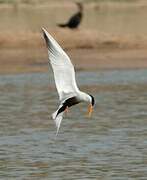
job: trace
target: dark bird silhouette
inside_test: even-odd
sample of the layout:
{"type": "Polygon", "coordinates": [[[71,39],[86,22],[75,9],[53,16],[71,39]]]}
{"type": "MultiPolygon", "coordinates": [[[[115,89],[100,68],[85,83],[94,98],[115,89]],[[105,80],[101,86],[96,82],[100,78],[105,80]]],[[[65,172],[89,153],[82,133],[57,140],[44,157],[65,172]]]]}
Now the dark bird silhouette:
{"type": "Polygon", "coordinates": [[[59,27],[67,27],[72,29],[76,29],[80,24],[82,19],[83,13],[83,5],[80,3],[76,3],[78,7],[78,12],[71,17],[68,21],[67,23],[63,24],[58,24],[59,27]]]}

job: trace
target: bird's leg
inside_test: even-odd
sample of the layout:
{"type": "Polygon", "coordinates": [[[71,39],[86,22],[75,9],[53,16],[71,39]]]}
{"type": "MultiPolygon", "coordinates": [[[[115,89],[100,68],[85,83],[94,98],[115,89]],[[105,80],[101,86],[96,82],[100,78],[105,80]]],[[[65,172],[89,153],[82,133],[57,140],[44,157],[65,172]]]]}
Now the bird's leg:
{"type": "Polygon", "coordinates": [[[70,107],[66,106],[65,113],[68,113],[69,112],[69,108],[70,107]]]}
{"type": "Polygon", "coordinates": [[[91,117],[93,111],[93,107],[91,103],[88,107],[88,117],[91,117]]]}

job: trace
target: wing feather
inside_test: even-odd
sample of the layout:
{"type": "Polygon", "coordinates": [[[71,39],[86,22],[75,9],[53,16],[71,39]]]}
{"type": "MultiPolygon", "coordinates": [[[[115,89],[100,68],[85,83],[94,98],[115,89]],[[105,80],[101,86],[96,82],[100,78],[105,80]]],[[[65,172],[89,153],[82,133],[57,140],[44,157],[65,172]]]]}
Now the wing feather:
{"type": "Polygon", "coordinates": [[[52,67],[54,73],[54,77],[56,85],[56,86],[59,96],[60,101],[62,101],[66,99],[76,95],[76,94],[79,90],[76,83],[75,76],[75,71],[73,65],[70,60],[70,59],[60,46],[50,34],[43,28],[42,27],[44,37],[45,39],[48,50],[49,61],[52,67]]]}

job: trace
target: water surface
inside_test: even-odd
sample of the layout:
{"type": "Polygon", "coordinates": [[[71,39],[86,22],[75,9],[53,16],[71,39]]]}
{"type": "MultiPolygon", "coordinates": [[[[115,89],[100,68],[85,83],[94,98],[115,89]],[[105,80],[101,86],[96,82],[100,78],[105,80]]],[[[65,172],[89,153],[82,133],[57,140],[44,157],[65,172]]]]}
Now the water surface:
{"type": "Polygon", "coordinates": [[[91,119],[87,118],[86,112],[87,110],[87,105],[83,104],[73,107],[64,119],[60,131],[59,136],[55,139],[55,128],[54,123],[50,117],[51,113],[55,111],[58,103],[57,95],[55,89],[52,74],[39,74],[41,73],[14,75],[1,75],[0,78],[0,166],[0,179],[65,179],[102,179],[107,180],[142,179],[146,179],[147,175],[147,92],[147,70],[126,70],[118,71],[113,71],[77,72],[78,83],[82,89],[94,95],[97,103],[93,115],[91,119]]]}

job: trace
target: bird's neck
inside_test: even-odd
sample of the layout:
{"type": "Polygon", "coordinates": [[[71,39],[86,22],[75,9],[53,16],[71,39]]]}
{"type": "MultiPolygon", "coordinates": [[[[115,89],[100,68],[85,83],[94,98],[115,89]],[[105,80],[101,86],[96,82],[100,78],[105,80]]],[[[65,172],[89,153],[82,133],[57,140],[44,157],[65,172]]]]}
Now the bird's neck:
{"type": "Polygon", "coordinates": [[[83,8],[79,8],[77,12],[78,14],[82,16],[83,12],[83,8]]]}
{"type": "Polygon", "coordinates": [[[83,7],[81,6],[79,6],[79,12],[83,12],[83,7]]]}
{"type": "Polygon", "coordinates": [[[81,19],[83,14],[82,11],[79,11],[78,14],[80,17],[81,19]]]}
{"type": "Polygon", "coordinates": [[[91,102],[91,98],[87,93],[80,91],[79,97],[81,101],[89,102],[90,103],[91,102]]]}

